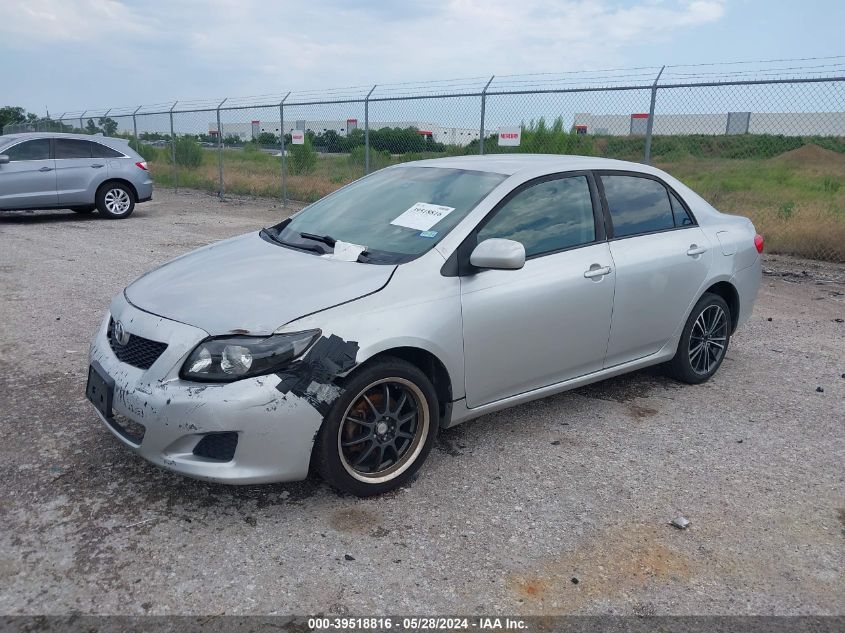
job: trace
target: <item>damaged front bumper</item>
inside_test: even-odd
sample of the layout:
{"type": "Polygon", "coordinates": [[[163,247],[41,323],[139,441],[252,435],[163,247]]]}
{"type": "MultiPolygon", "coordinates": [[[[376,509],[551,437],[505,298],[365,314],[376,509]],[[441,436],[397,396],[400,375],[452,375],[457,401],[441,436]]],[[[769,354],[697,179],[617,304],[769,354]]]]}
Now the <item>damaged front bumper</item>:
{"type": "Polygon", "coordinates": [[[122,443],[156,465],[194,478],[230,484],[247,484],[298,480],[307,477],[314,439],[323,417],[307,399],[279,385],[282,379],[274,374],[222,384],[202,384],[179,379],[179,369],[190,351],[209,334],[204,330],[147,313],[131,306],[121,294],[113,302],[91,346],[90,355],[92,370],[105,375],[101,381],[109,388],[111,414],[106,406],[98,406],[98,413],[109,429],[122,443]],[[147,370],[119,360],[110,344],[108,333],[110,319],[120,323],[128,334],[168,345],[147,370]]]}

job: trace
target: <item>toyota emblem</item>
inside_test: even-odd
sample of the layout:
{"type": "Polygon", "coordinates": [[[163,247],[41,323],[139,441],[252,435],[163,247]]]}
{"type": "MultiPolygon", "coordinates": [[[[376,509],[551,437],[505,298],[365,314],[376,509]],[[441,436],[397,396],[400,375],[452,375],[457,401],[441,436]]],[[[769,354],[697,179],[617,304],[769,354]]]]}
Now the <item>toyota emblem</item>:
{"type": "Polygon", "coordinates": [[[114,337],[116,342],[122,346],[128,344],[130,337],[130,333],[126,332],[123,325],[121,321],[116,321],[114,327],[114,337]]]}

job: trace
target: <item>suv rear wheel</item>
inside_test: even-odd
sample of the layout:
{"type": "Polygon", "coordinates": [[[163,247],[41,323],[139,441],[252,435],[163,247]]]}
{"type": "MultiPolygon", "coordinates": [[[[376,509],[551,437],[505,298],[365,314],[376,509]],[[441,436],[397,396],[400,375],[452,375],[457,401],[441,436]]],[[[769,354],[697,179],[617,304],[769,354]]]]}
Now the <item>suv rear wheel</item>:
{"type": "Polygon", "coordinates": [[[96,200],[96,207],[102,217],[110,219],[122,219],[127,217],[133,212],[135,204],[134,194],[129,188],[122,184],[117,182],[108,182],[101,186],[97,193],[96,200]]]}

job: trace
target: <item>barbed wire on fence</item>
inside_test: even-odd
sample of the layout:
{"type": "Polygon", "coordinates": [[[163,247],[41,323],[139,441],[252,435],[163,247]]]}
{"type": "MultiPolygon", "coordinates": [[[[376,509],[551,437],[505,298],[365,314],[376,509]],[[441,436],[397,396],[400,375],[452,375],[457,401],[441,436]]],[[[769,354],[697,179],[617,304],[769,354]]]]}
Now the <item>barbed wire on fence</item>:
{"type": "Polygon", "coordinates": [[[4,134],[33,131],[102,134],[125,137],[149,163],[159,186],[186,187],[224,194],[245,194],[311,201],[371,171],[398,162],[436,156],[514,152],[591,155],[654,163],[680,177],[721,210],[749,215],[767,235],[767,244],[776,251],[845,262],[845,59],[845,55],[719,63],[673,65],[427,80],[292,91],[238,97],[194,98],[64,112],[58,116],[6,126],[4,134]],[[517,147],[498,144],[498,131],[519,129],[520,142],[517,147]]]}

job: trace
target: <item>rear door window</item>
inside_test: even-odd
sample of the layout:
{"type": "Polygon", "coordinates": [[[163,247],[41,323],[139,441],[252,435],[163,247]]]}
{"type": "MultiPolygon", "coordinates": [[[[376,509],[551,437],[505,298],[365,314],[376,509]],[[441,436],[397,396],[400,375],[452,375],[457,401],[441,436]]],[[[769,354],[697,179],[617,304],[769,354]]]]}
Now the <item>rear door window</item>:
{"type": "Polygon", "coordinates": [[[33,160],[48,160],[50,157],[50,140],[47,138],[39,138],[20,143],[4,151],[7,156],[9,156],[10,162],[26,161],[33,160]]]}
{"type": "Polygon", "coordinates": [[[623,237],[675,228],[673,211],[666,187],[656,180],[630,175],[612,175],[604,174],[601,179],[613,227],[613,237],[623,237]]]}
{"type": "Polygon", "coordinates": [[[71,159],[92,158],[92,149],[93,143],[84,140],[67,138],[57,138],[55,147],[56,155],[56,159],[71,159]]]}

